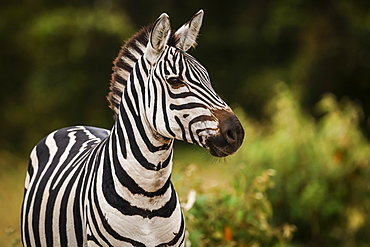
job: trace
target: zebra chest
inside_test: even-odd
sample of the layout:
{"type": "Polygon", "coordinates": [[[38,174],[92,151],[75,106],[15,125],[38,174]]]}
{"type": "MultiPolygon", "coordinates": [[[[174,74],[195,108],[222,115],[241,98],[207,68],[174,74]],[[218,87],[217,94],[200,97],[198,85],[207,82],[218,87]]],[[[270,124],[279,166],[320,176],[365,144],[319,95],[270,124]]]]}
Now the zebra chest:
{"type": "MultiPolygon", "coordinates": [[[[93,222],[89,222],[87,230],[88,240],[89,245],[93,246],[97,242],[103,245],[108,244],[114,246],[156,246],[165,243],[170,243],[172,242],[177,243],[179,239],[183,238],[184,234],[184,225],[181,208],[177,207],[169,217],[160,217],[158,216],[150,218],[137,215],[124,215],[115,210],[112,210],[104,214],[104,218],[97,224],[93,222]]],[[[180,242],[179,245],[174,246],[181,246],[180,242]]]]}
{"type": "MultiPolygon", "coordinates": [[[[140,172],[140,168],[124,169],[126,175],[116,171],[110,171],[106,174],[107,167],[102,166],[97,172],[96,182],[92,187],[90,193],[90,199],[86,201],[87,239],[92,243],[97,242],[103,245],[107,243],[113,246],[126,246],[125,244],[130,243],[135,246],[154,246],[173,241],[174,238],[180,238],[184,233],[184,224],[180,204],[176,193],[169,179],[169,174],[164,180],[163,175],[168,171],[161,171],[161,180],[154,174],[140,172]]],[[[114,167],[113,163],[110,166],[114,167]]]]}

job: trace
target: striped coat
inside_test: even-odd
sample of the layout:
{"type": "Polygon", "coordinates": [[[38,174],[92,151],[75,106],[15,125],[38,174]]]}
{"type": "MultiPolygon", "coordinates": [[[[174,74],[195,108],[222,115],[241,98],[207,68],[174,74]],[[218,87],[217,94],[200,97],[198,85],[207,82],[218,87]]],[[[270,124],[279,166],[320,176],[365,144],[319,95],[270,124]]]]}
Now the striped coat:
{"type": "Polygon", "coordinates": [[[194,58],[185,52],[195,44],[203,16],[203,11],[199,11],[191,20],[175,32],[170,31],[169,17],[163,13],[154,24],[141,30],[124,45],[115,61],[108,100],[115,114],[115,123],[110,131],[98,128],[85,126],[75,126],[54,131],[38,143],[32,151],[25,186],[25,193],[22,208],[22,241],[25,246],[183,246],[185,241],[185,224],[178,198],[170,179],[172,168],[173,144],[175,139],[186,141],[208,148],[213,156],[222,157],[233,153],[240,147],[244,134],[242,126],[232,111],[213,89],[206,69],[194,58]]]}

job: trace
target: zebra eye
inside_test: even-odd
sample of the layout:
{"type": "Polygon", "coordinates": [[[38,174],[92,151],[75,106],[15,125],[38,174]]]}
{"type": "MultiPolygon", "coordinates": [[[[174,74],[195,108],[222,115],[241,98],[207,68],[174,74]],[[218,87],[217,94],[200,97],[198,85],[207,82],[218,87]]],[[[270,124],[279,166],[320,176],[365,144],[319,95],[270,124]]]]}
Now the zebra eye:
{"type": "Polygon", "coordinates": [[[184,83],[180,78],[176,77],[170,77],[166,79],[169,84],[173,87],[176,88],[180,88],[178,87],[184,86],[184,83]]]}

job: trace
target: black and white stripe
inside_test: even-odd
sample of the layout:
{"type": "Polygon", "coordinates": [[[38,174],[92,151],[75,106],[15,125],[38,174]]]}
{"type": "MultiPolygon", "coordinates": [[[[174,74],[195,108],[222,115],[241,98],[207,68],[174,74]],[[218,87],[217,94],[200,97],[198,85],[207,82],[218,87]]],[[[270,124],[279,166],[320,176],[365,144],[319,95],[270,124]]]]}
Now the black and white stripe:
{"type": "Polygon", "coordinates": [[[173,140],[177,139],[200,145],[209,149],[212,155],[225,156],[235,152],[241,145],[244,133],[240,123],[230,109],[213,90],[206,69],[185,51],[194,46],[204,12],[200,11],[187,23],[174,33],[170,35],[169,18],[163,13],[153,26],[142,30],[126,43],[116,60],[108,99],[115,114],[115,124],[110,131],[98,128],[83,126],[70,127],[55,131],[40,141],[32,151],[25,186],[25,193],[22,209],[22,239],[24,246],[183,246],[185,241],[185,224],[178,198],[170,179],[172,170],[173,140]]]}

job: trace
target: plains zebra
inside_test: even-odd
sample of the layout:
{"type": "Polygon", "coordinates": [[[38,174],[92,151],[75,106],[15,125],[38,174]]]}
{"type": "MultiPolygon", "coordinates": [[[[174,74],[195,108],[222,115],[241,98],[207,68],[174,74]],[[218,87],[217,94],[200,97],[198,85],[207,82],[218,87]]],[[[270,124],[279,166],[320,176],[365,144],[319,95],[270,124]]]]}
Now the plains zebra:
{"type": "Polygon", "coordinates": [[[170,180],[172,168],[173,144],[174,138],[207,147],[212,155],[220,157],[234,153],[241,145],[245,131],[232,111],[212,89],[207,71],[201,64],[185,51],[194,46],[203,18],[202,10],[175,32],[171,32],[168,14],[162,14],[152,26],[142,29],[124,45],[114,63],[110,92],[107,98],[115,114],[115,123],[110,131],[94,127],[78,126],[61,129],[48,135],[36,145],[31,154],[25,185],[25,191],[21,219],[22,241],[25,246],[184,246],[185,225],[178,197],[170,180]]]}

